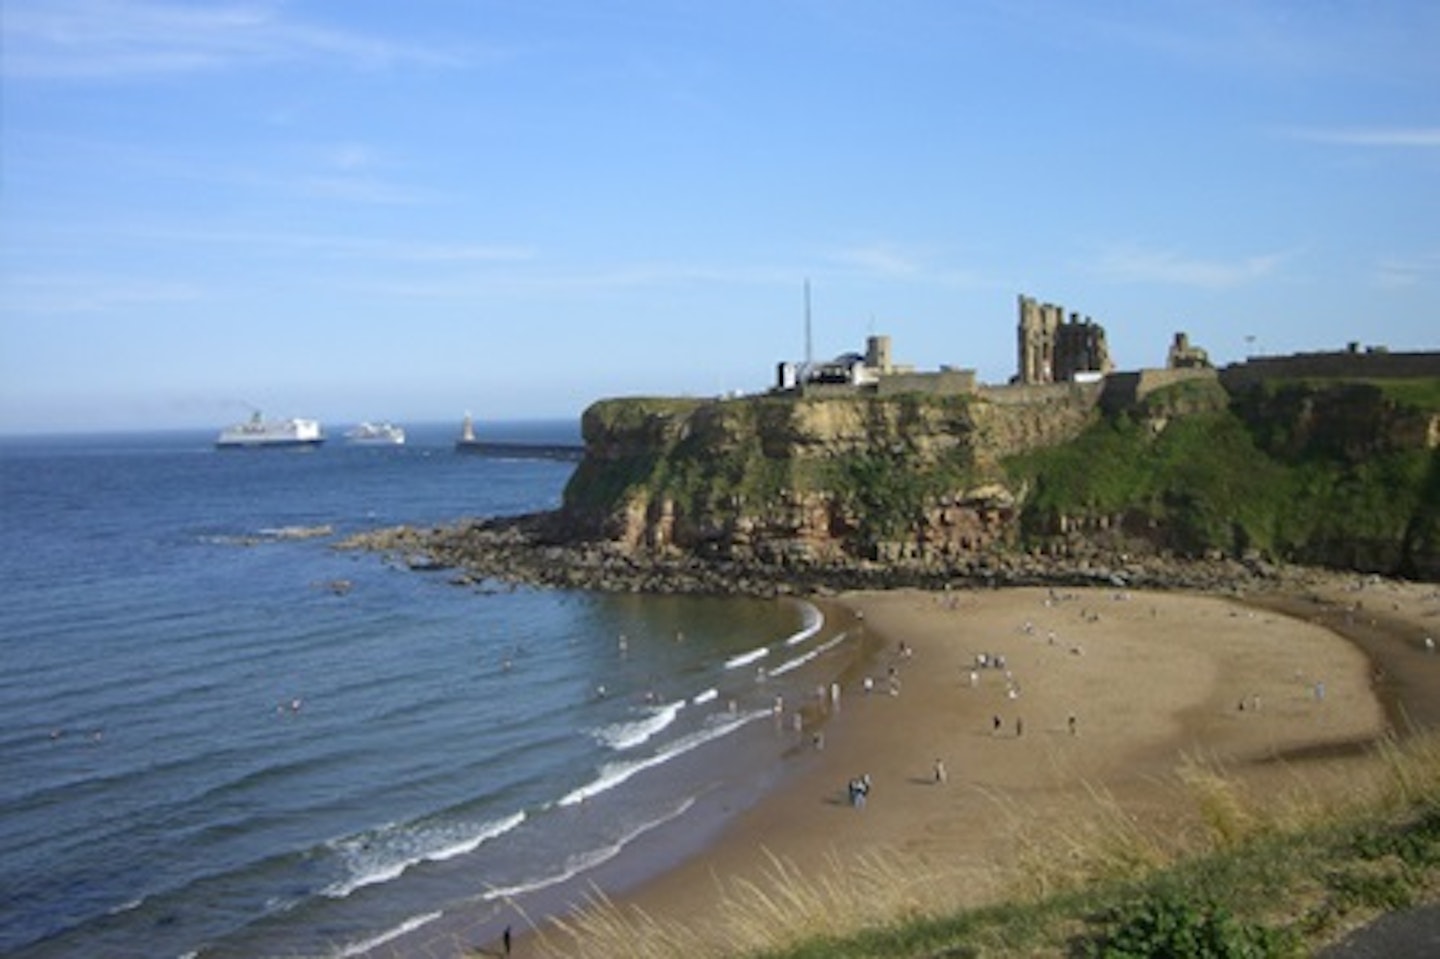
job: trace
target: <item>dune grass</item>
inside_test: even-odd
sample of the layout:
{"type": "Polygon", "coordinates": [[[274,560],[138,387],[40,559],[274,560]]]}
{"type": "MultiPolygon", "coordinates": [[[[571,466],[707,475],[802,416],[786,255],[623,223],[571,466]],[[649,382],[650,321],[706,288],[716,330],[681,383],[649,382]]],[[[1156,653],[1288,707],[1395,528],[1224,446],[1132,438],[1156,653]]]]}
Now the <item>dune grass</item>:
{"type": "Polygon", "coordinates": [[[536,954],[553,957],[817,959],[821,957],[971,957],[1280,956],[1305,955],[1380,913],[1440,898],[1440,735],[1426,734],[1380,744],[1365,758],[1352,759],[1341,793],[1309,783],[1303,764],[1291,769],[1292,788],[1255,794],[1244,778],[1203,757],[1189,757],[1177,769],[1174,785],[1190,810],[1185,829],[1135,816],[1105,790],[1091,787],[1070,823],[1025,836],[1013,863],[996,865],[1001,881],[992,905],[963,908],[966,874],[918,865],[899,853],[871,855],[807,871],[774,856],[761,879],[720,883],[709,915],[663,920],[595,894],[587,904],[539,933],[536,954]]]}

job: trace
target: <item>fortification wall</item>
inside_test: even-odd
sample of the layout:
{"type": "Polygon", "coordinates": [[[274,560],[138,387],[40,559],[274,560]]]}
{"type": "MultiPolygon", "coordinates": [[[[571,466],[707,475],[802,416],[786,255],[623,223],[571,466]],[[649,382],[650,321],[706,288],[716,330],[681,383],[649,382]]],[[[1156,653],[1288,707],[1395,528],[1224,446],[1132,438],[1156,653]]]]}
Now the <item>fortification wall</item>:
{"type": "Polygon", "coordinates": [[[1303,353],[1286,356],[1258,357],[1225,367],[1220,373],[1221,381],[1227,389],[1236,389],[1270,378],[1413,378],[1440,377],[1440,352],[1413,352],[1407,353],[1344,351],[1321,353],[1303,353]]]}
{"type": "Polygon", "coordinates": [[[1102,405],[1107,412],[1114,412],[1134,407],[1147,396],[1156,391],[1179,383],[1199,380],[1216,381],[1219,375],[1213,368],[1156,369],[1111,374],[1105,378],[1102,405]]]}
{"type": "Polygon", "coordinates": [[[975,370],[942,370],[938,372],[889,374],[880,377],[877,384],[877,392],[881,397],[908,394],[941,395],[945,396],[974,394],[977,390],[977,376],[975,370]]]}
{"type": "Polygon", "coordinates": [[[981,385],[976,392],[981,398],[999,406],[1043,405],[1057,403],[1079,402],[1083,405],[1092,405],[1099,397],[1103,386],[1102,382],[1086,383],[1065,382],[1061,383],[1019,383],[1004,385],[981,385]]]}

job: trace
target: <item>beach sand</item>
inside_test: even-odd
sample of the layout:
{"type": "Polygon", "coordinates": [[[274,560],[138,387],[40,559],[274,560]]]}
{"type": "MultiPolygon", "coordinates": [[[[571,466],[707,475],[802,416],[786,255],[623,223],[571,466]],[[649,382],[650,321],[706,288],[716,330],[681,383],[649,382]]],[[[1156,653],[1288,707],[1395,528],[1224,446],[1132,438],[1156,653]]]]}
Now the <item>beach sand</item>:
{"type": "MultiPolygon", "coordinates": [[[[837,874],[862,862],[884,861],[921,881],[932,877],[953,891],[953,906],[979,905],[1006,896],[1027,881],[1027,856],[1064,856],[1066,840],[1086,823],[1107,819],[1174,837],[1199,828],[1195,790],[1184,788],[1185,777],[1221,769],[1230,780],[1273,799],[1292,790],[1312,804],[1353,789],[1353,763],[1405,713],[1403,698],[1432,700],[1440,684],[1440,655],[1427,651],[1424,636],[1440,637],[1440,593],[1432,586],[1379,583],[1337,576],[1318,579],[1305,596],[1270,597],[1268,607],[1208,596],[1093,588],[867,592],[843,595],[835,605],[854,614],[876,653],[860,672],[837,677],[839,704],[818,696],[803,708],[805,731],[797,736],[790,775],[758,804],[740,815],[705,853],[615,899],[621,909],[663,924],[703,929],[746,884],[773,884],[777,862],[805,875],[837,874]],[[873,784],[864,809],[850,804],[846,783],[865,774],[873,784]],[[1377,672],[1376,650],[1392,664],[1377,672]],[[936,782],[936,760],[944,764],[945,782],[936,782]],[[1376,688],[1389,691],[1388,710],[1376,688]]],[[[552,929],[516,942],[518,955],[567,954],[570,943],[552,929]]]]}

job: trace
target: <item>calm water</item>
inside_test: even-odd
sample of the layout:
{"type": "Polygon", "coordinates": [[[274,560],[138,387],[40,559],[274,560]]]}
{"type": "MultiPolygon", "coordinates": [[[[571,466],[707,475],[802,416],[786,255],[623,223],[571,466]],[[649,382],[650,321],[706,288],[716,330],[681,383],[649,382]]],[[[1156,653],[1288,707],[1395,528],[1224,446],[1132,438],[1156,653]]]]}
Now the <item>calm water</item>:
{"type": "MultiPolygon", "coordinates": [[[[452,585],[445,574],[409,572],[374,555],[335,552],[336,537],[369,527],[531,511],[556,506],[574,464],[455,456],[452,427],[413,428],[406,448],[327,447],[306,452],[212,450],[210,434],[0,440],[0,655],[0,953],[18,956],[353,955],[442,929],[457,916],[501,921],[508,903],[594,879],[677,827],[701,835],[705,810],[740,805],[773,774],[773,760],[795,744],[767,718],[776,693],[801,696],[800,660],[842,653],[848,644],[803,603],[628,596],[452,585]],[[299,539],[286,530],[325,525],[334,536],[299,539]]],[[[568,424],[530,424],[514,437],[540,442],[573,437],[568,424]]]]}

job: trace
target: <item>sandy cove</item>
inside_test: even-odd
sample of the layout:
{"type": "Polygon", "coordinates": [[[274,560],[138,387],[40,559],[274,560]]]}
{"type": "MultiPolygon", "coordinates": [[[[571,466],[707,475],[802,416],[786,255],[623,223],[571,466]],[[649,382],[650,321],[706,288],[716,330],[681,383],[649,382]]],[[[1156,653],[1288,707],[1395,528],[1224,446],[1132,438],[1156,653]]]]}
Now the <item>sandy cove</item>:
{"type": "MultiPolygon", "coordinates": [[[[839,679],[838,704],[817,698],[801,707],[807,726],[797,737],[792,774],[759,804],[742,813],[707,852],[618,899],[661,922],[704,923],[742,882],[768,883],[776,859],[812,875],[873,856],[900,857],[917,873],[942,874],[956,891],[955,905],[978,905],[1004,895],[1037,847],[1055,851],[1074,825],[1118,809],[1150,829],[1181,830],[1195,828],[1194,796],[1180,785],[1180,771],[1197,763],[1220,767],[1247,788],[1275,795],[1298,786],[1310,802],[1349,789],[1352,757],[1387,732],[1404,702],[1387,711],[1375,689],[1387,683],[1356,631],[1368,628],[1406,678],[1404,696],[1434,699],[1440,687],[1440,655],[1425,652],[1424,636],[1440,637],[1440,592],[1433,586],[1378,583],[1334,576],[1310,590],[1315,598],[1284,597],[1287,614],[1212,596],[1090,588],[867,592],[836,599],[832,615],[854,615],[876,654],[839,679]],[[849,804],[846,783],[865,774],[873,785],[864,809],[849,804]],[[1350,639],[1318,623],[1328,614],[1331,624],[1350,627],[1350,639]],[[944,765],[944,782],[936,782],[936,760],[944,765]]],[[[526,935],[516,954],[564,954],[566,941],[552,932],[544,943],[526,935]]]]}

